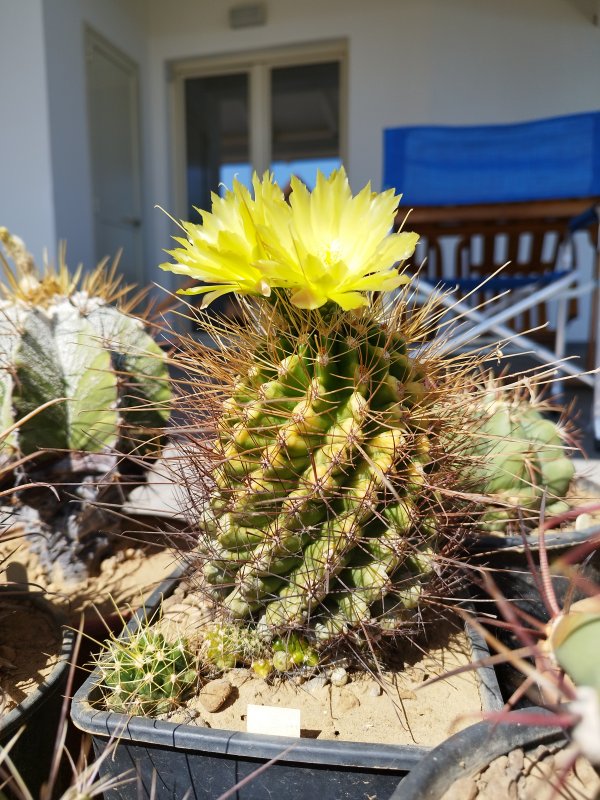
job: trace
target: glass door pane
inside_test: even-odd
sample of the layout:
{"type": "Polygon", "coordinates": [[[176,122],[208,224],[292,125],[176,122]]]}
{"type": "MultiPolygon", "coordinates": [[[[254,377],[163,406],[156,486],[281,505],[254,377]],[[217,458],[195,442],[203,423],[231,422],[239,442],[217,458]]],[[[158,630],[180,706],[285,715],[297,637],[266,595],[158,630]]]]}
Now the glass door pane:
{"type": "Polygon", "coordinates": [[[234,174],[246,185],[250,185],[251,169],[249,161],[249,81],[247,73],[241,73],[185,79],[185,116],[187,156],[186,167],[188,209],[188,219],[199,222],[194,206],[204,209],[210,209],[210,192],[220,192],[219,187],[222,183],[231,188],[234,174]]]}
{"type": "Polygon", "coordinates": [[[311,188],[315,186],[317,169],[327,174],[340,165],[340,113],[339,102],[340,64],[336,61],[323,63],[273,68],[271,72],[271,168],[279,185],[286,188],[292,174],[300,178],[311,188]]]}
{"type": "MultiPolygon", "coordinates": [[[[186,179],[187,187],[187,220],[199,223],[201,219],[194,207],[206,210],[211,208],[210,192],[224,193],[224,185],[231,189],[234,175],[249,187],[251,180],[251,171],[249,148],[249,77],[246,73],[189,78],[185,80],[186,179]]],[[[232,317],[239,312],[233,294],[216,300],[210,307],[212,312],[232,317]]],[[[191,302],[201,303],[201,299],[190,298],[191,302]]]]}

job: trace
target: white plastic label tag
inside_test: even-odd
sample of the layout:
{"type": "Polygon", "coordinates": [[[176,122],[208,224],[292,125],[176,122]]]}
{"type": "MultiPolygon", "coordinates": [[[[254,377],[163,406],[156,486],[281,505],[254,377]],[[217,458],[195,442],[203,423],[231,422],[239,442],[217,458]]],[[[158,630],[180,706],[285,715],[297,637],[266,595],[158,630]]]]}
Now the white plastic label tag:
{"type": "Polygon", "coordinates": [[[287,708],[248,704],[247,709],[247,732],[300,738],[300,709],[292,708],[287,708]]]}

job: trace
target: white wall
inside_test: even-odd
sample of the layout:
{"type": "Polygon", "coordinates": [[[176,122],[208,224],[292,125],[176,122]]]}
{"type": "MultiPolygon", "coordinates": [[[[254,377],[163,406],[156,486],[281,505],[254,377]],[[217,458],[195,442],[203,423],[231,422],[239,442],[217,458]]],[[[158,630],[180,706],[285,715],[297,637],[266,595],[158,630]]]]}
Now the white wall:
{"type": "Polygon", "coordinates": [[[56,238],[67,242],[67,263],[74,265],[80,262],[91,268],[95,263],[92,192],[86,89],[86,70],[84,40],[85,25],[89,26],[102,35],[139,65],[142,87],[145,74],[145,0],[44,0],[44,15],[53,176],[53,193],[56,221],[56,238]]]}
{"type": "MultiPolygon", "coordinates": [[[[166,64],[173,60],[328,39],[347,39],[349,58],[348,151],[346,165],[355,189],[370,180],[378,187],[382,176],[382,131],[385,127],[415,124],[469,124],[519,121],[600,108],[600,30],[567,0],[301,0],[267,0],[268,22],[263,27],[229,30],[228,9],[242,0],[148,0],[148,81],[151,100],[148,136],[148,191],[153,200],[169,209],[175,208],[170,157],[172,112],[169,106],[166,64]]],[[[159,261],[170,231],[168,221],[158,214],[153,227],[154,241],[149,241],[149,255],[159,261]]],[[[585,338],[584,327],[571,334],[585,338]]]]}
{"type": "Polygon", "coordinates": [[[42,0],[0,0],[0,15],[2,34],[0,46],[0,151],[1,155],[0,182],[0,224],[23,238],[36,259],[40,262],[45,246],[52,254],[56,245],[50,157],[47,88],[45,78],[45,48],[43,31],[42,0]]]}
{"type": "Polygon", "coordinates": [[[69,261],[93,264],[93,220],[85,90],[84,25],[88,24],[140,64],[144,178],[144,226],[147,278],[172,287],[174,277],[156,269],[169,242],[170,223],[155,207],[155,203],[174,211],[171,124],[167,71],[168,62],[185,58],[344,38],[348,45],[348,150],[346,164],[355,189],[369,180],[379,187],[382,173],[382,130],[387,126],[435,123],[458,124],[518,121],[600,108],[600,32],[571,0],[293,0],[267,0],[268,20],[266,26],[236,30],[228,28],[228,9],[242,0],[0,0],[3,38],[0,50],[0,99],[2,103],[0,221],[25,237],[38,259],[45,244],[54,255],[58,239],[67,238],[69,261]]]}
{"type": "MultiPolygon", "coordinates": [[[[382,168],[382,128],[395,125],[436,123],[459,124],[516,121],[600,108],[600,30],[566,0],[319,0],[269,0],[266,26],[236,30],[228,29],[228,9],[240,0],[170,0],[149,0],[149,77],[153,99],[152,130],[154,151],[167,146],[167,120],[165,62],[195,56],[249,50],[277,44],[295,44],[331,38],[347,38],[349,50],[349,137],[348,168],[357,185],[371,179],[379,184],[382,168]]],[[[155,173],[157,190],[164,194],[165,170],[162,163],[155,173]]]]}

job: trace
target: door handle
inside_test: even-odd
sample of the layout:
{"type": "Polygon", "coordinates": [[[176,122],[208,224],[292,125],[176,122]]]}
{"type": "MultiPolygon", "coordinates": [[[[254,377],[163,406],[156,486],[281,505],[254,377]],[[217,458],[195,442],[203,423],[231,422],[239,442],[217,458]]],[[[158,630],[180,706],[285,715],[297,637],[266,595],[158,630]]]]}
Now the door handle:
{"type": "Polygon", "coordinates": [[[121,222],[132,227],[137,228],[141,227],[142,222],[139,217],[131,216],[126,216],[121,219],[121,222]]]}

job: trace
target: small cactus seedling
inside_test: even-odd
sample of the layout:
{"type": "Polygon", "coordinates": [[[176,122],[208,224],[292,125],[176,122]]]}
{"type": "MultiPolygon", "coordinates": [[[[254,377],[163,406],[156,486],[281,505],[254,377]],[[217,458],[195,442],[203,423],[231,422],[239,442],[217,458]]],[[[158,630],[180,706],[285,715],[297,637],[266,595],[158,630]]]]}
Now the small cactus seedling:
{"type": "Polygon", "coordinates": [[[204,645],[202,649],[202,658],[207,664],[209,668],[221,671],[229,669],[239,665],[248,665],[264,656],[268,649],[264,641],[254,628],[224,623],[216,623],[204,631],[204,645]]]}
{"type": "Polygon", "coordinates": [[[0,227],[0,254],[6,281],[0,284],[0,428],[9,432],[0,441],[0,470],[18,485],[38,481],[39,488],[19,491],[19,514],[33,534],[31,542],[49,571],[59,562],[66,579],[84,577],[109,546],[110,532],[117,518],[100,509],[120,508],[131,488],[142,479],[144,464],[157,456],[170,412],[170,385],[162,351],[146,330],[144,322],[127,313],[141,299],[139,294],[132,298],[116,273],[116,262],[110,270],[101,265],[86,276],[68,271],[62,250],[58,268],[37,269],[21,240],[0,227]]]}
{"type": "Polygon", "coordinates": [[[254,626],[220,622],[215,624],[203,632],[204,644],[201,651],[202,660],[209,670],[223,671],[238,666],[250,667],[257,676],[265,678],[275,671],[281,673],[295,671],[303,667],[313,668],[319,666],[319,655],[306,639],[293,632],[284,637],[271,638],[267,631],[260,632],[254,626]]]}
{"type": "Polygon", "coordinates": [[[272,652],[271,661],[273,668],[279,672],[285,672],[304,667],[313,668],[319,666],[319,653],[310,645],[306,639],[300,636],[296,632],[292,632],[284,637],[279,637],[274,640],[272,644],[272,652]]]}
{"type": "Polygon", "coordinates": [[[177,638],[167,641],[164,635],[143,624],[139,629],[119,638],[111,637],[96,663],[100,673],[100,686],[107,708],[122,713],[148,715],[168,713],[180,705],[193,691],[197,684],[197,658],[185,638],[177,638]]]}

